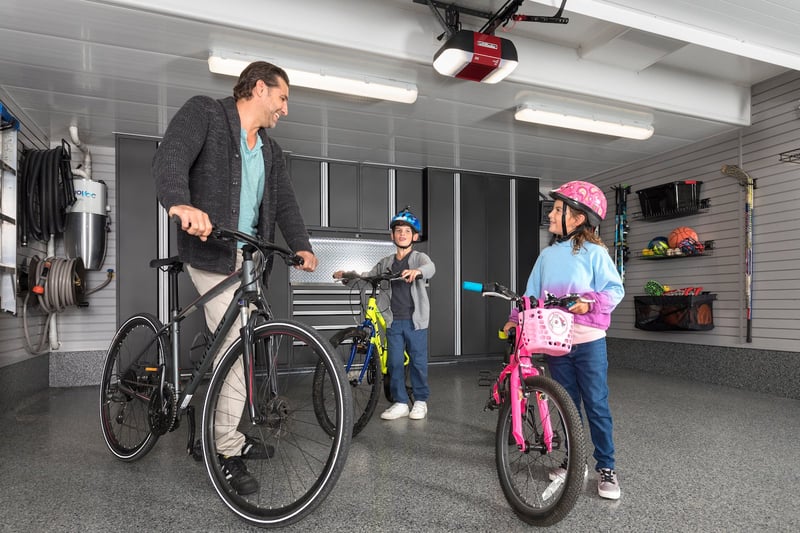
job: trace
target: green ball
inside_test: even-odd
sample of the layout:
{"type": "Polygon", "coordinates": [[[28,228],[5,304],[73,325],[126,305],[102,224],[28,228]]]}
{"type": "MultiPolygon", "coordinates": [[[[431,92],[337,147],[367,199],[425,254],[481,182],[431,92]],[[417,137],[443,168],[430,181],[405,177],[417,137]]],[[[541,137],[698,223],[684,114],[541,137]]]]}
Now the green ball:
{"type": "Polygon", "coordinates": [[[644,286],[644,290],[647,295],[654,296],[661,296],[664,292],[664,288],[661,284],[654,280],[648,280],[644,286]]]}
{"type": "Polygon", "coordinates": [[[665,255],[669,247],[668,239],[665,237],[656,237],[649,242],[648,247],[657,255],[665,255]]]}

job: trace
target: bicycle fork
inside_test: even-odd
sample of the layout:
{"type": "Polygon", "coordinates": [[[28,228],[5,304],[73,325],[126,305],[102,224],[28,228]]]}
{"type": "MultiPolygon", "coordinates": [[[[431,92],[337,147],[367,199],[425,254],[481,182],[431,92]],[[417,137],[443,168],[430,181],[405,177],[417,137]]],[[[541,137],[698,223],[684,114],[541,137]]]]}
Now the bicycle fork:
{"type": "MultiPolygon", "coordinates": [[[[521,357],[516,372],[509,371],[501,373],[502,380],[503,374],[507,374],[509,379],[509,396],[506,400],[511,402],[512,434],[519,450],[525,453],[530,452],[530,443],[525,441],[522,429],[523,419],[523,410],[531,399],[525,389],[524,382],[526,378],[540,375],[538,368],[532,364],[530,357],[521,357]]],[[[553,432],[549,411],[549,407],[546,397],[538,397],[534,399],[537,403],[538,411],[542,426],[542,438],[544,446],[542,453],[548,453],[552,452],[553,432]]]]}
{"type": "Polygon", "coordinates": [[[354,337],[352,343],[348,360],[345,368],[348,381],[355,385],[362,383],[368,370],[371,359],[379,354],[379,344],[376,344],[376,337],[374,334],[374,328],[369,324],[365,323],[360,327],[364,331],[365,337],[361,339],[354,337]],[[356,361],[357,353],[365,348],[366,349],[363,364],[357,376],[351,374],[353,366],[356,361]]]}

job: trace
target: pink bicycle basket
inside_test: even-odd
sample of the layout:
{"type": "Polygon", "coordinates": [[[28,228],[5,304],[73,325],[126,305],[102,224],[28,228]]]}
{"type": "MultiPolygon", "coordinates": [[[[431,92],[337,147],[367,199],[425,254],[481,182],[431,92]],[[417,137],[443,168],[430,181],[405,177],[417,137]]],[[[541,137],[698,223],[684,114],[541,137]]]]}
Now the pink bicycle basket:
{"type": "Polygon", "coordinates": [[[526,309],[520,314],[521,332],[520,342],[525,351],[531,354],[542,353],[554,356],[566,355],[571,351],[574,327],[574,318],[572,314],[561,309],[555,308],[544,308],[539,300],[539,307],[529,308],[529,303],[526,297],[526,309]]]}

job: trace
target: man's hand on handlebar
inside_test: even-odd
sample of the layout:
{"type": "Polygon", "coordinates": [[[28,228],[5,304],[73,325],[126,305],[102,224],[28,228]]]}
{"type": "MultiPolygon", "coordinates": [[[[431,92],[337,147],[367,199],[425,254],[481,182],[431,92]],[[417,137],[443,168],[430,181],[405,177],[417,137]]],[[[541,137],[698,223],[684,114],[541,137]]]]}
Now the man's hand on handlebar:
{"type": "Polygon", "coordinates": [[[181,222],[181,229],[191,235],[196,236],[202,241],[206,241],[213,229],[213,227],[207,213],[190,205],[175,205],[170,208],[168,212],[169,217],[178,217],[181,222]]]}
{"type": "Polygon", "coordinates": [[[304,260],[302,265],[297,265],[293,268],[309,272],[313,272],[317,268],[318,261],[316,257],[313,253],[309,251],[302,250],[295,253],[304,260]]]}

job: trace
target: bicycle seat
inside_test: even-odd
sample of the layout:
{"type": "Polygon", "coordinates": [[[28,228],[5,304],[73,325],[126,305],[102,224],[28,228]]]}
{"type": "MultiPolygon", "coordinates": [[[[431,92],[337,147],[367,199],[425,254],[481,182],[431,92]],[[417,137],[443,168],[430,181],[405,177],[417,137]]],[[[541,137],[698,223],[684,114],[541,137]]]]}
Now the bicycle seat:
{"type": "Polygon", "coordinates": [[[172,267],[181,266],[182,264],[178,256],[171,256],[173,257],[158,259],[154,259],[150,261],[149,265],[151,268],[172,267]]]}

